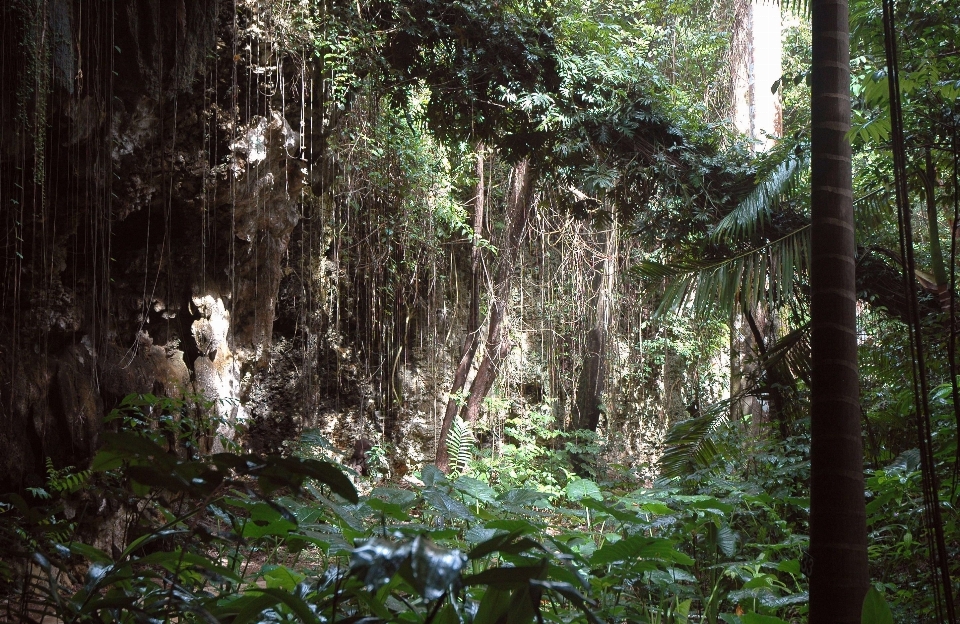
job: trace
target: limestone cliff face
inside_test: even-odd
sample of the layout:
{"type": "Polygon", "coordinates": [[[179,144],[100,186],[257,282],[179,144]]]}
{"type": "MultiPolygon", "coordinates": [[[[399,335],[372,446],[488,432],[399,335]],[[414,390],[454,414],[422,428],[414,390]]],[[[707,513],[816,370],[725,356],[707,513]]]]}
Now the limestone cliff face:
{"type": "Polygon", "coordinates": [[[58,466],[83,464],[96,449],[104,414],[130,392],[178,396],[201,394],[217,402],[224,428],[250,415],[241,405],[255,376],[269,369],[275,314],[288,244],[298,223],[306,168],[294,128],[302,125],[271,98],[256,95],[257,83],[248,79],[252,60],[247,32],[256,15],[234,15],[234,3],[215,0],[137,0],[119,3],[93,3],[76,0],[23,0],[0,8],[3,25],[3,83],[8,86],[0,98],[0,198],[6,236],[0,248],[3,294],[0,339],[0,491],[41,480],[43,461],[50,456],[58,466]]]}

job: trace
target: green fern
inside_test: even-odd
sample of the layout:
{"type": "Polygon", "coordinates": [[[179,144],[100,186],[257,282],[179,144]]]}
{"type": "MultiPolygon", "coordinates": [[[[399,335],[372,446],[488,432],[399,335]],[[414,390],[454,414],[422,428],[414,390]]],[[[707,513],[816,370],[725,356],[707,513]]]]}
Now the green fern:
{"type": "Polygon", "coordinates": [[[49,489],[53,492],[62,493],[74,493],[84,486],[92,474],[91,470],[77,471],[74,466],[69,466],[59,470],[55,468],[51,458],[47,456],[46,460],[47,480],[49,489]]]}
{"type": "Polygon", "coordinates": [[[473,457],[473,453],[476,443],[471,426],[458,415],[454,420],[450,428],[447,439],[447,445],[448,457],[450,458],[451,470],[461,473],[465,471],[473,457]]]}

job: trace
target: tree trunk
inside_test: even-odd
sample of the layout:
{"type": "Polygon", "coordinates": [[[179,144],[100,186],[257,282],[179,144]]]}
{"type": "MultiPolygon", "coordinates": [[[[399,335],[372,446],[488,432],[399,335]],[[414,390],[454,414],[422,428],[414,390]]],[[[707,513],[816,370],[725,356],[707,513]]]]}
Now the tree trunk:
{"type": "Polygon", "coordinates": [[[853,217],[851,152],[847,135],[850,125],[849,29],[847,0],[815,0],[812,5],[812,97],[811,178],[812,194],[811,275],[812,376],[811,418],[812,422],[810,548],[813,563],[810,581],[810,623],[860,623],[863,598],[869,585],[857,352],[854,221],[853,217]]]}
{"type": "Polygon", "coordinates": [[[770,88],[782,75],[781,15],[779,3],[768,0],[737,0],[731,42],[732,117],[738,130],[755,141],[755,145],[762,150],[769,149],[782,133],[782,110],[779,96],[770,88]]]}
{"type": "Polygon", "coordinates": [[[613,289],[614,261],[616,246],[615,230],[600,232],[600,239],[603,245],[604,255],[600,270],[595,274],[594,289],[597,302],[595,311],[594,326],[587,334],[583,364],[578,381],[576,398],[571,421],[571,430],[587,430],[596,432],[602,412],[600,402],[604,387],[603,371],[606,357],[608,330],[611,313],[611,298],[613,289]]]}
{"type": "Polygon", "coordinates": [[[480,242],[482,235],[486,189],[485,184],[484,147],[481,143],[477,149],[477,162],[476,171],[478,179],[474,203],[472,248],[471,253],[471,292],[470,307],[466,326],[467,330],[461,351],[461,357],[457,367],[446,407],[436,450],[436,466],[445,472],[449,470],[449,460],[447,448],[447,439],[450,427],[458,410],[457,395],[464,389],[479,343],[480,328],[479,323],[480,277],[480,242]]]}
{"type": "Polygon", "coordinates": [[[511,184],[507,204],[508,223],[500,248],[490,304],[488,335],[485,344],[485,354],[472,385],[467,403],[463,409],[463,418],[472,424],[478,419],[481,406],[498,375],[500,367],[513,345],[504,328],[504,322],[511,294],[512,278],[517,262],[521,240],[525,234],[534,188],[534,173],[527,159],[514,166],[511,175],[511,184]]]}
{"type": "MultiPolygon", "coordinates": [[[[782,107],[778,93],[773,92],[771,87],[782,75],[781,9],[778,3],[767,0],[737,0],[732,31],[730,63],[731,67],[732,115],[736,128],[752,141],[751,148],[757,151],[765,151],[774,145],[776,137],[782,134],[782,107]]],[[[730,374],[731,420],[739,421],[749,414],[754,431],[761,424],[765,410],[758,397],[743,394],[752,389],[760,375],[756,355],[762,351],[765,334],[758,338],[748,325],[748,321],[741,312],[732,314],[730,325],[730,374]]],[[[766,323],[761,321],[768,315],[763,303],[753,303],[751,308],[744,306],[744,310],[758,320],[762,329],[766,329],[766,323]]]]}

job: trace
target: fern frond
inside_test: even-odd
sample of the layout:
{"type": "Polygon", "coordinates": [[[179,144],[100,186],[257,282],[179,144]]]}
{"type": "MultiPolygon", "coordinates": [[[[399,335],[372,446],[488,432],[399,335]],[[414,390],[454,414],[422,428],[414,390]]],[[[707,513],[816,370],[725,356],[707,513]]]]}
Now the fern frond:
{"type": "Polygon", "coordinates": [[[791,375],[809,382],[809,374],[811,369],[809,335],[810,323],[807,321],[776,341],[767,351],[764,366],[770,367],[782,364],[787,367],[791,375]]]}
{"type": "Polygon", "coordinates": [[[448,456],[451,462],[451,469],[461,473],[466,469],[473,457],[473,453],[476,443],[470,424],[466,422],[458,415],[457,415],[451,425],[447,439],[447,446],[448,456]]]}

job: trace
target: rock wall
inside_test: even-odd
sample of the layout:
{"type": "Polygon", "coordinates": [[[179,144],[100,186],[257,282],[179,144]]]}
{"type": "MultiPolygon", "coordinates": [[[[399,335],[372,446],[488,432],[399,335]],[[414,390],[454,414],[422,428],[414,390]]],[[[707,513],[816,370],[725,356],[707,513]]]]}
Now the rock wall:
{"type": "Polygon", "coordinates": [[[198,394],[217,401],[223,435],[232,435],[233,425],[250,417],[242,404],[256,374],[270,368],[275,313],[289,240],[300,219],[305,170],[296,133],[283,107],[252,92],[258,87],[246,79],[253,60],[247,28],[256,20],[249,11],[237,17],[233,3],[216,0],[138,0],[121,3],[91,3],[78,0],[26,0],[3,5],[3,78],[6,89],[0,101],[4,130],[0,137],[0,198],[7,235],[0,260],[4,280],[0,326],[0,490],[42,483],[45,457],[59,466],[84,464],[97,447],[105,413],[131,392],[184,397],[198,394]]]}

